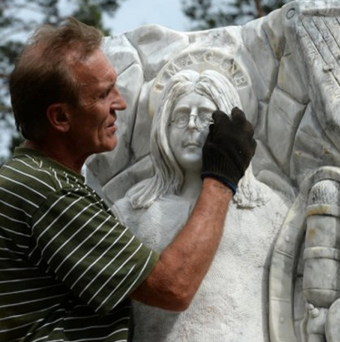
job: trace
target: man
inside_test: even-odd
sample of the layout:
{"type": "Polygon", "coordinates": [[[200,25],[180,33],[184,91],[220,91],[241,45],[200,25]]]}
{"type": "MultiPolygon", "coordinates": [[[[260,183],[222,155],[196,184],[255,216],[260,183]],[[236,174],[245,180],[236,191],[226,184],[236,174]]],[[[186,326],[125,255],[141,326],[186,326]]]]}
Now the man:
{"type": "Polygon", "coordinates": [[[26,140],[15,152],[13,159],[2,167],[0,177],[0,341],[127,341],[129,337],[130,311],[129,298],[166,309],[179,311],[187,308],[208,269],[218,247],[229,202],[254,153],[256,144],[253,138],[253,129],[240,110],[234,109],[231,120],[217,111],[203,152],[202,191],[190,219],[172,243],[159,255],[148,249],[125,227],[120,225],[102,200],[85,183],[80,171],[88,155],[113,150],[116,145],[116,111],[126,109],[126,104],[116,86],[117,77],[116,72],[100,49],[102,35],[95,29],[82,24],[74,19],[70,19],[58,28],[44,26],[37,30],[31,41],[24,50],[12,74],[10,82],[11,97],[16,123],[26,140]]]}

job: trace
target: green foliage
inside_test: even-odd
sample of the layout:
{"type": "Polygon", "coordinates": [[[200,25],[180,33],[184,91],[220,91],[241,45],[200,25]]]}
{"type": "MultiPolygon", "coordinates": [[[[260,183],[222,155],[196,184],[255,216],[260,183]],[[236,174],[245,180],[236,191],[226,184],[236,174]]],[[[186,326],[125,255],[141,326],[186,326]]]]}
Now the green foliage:
{"type": "MultiPolygon", "coordinates": [[[[99,28],[107,35],[112,34],[109,29],[104,27],[103,18],[103,14],[113,17],[119,6],[124,0],[17,0],[0,0],[0,107],[0,124],[2,136],[5,130],[11,137],[12,145],[8,147],[12,151],[22,140],[21,136],[16,132],[13,122],[8,85],[9,77],[16,59],[30,33],[38,26],[42,24],[48,24],[55,25],[59,23],[68,16],[72,16],[89,25],[92,25],[99,28]]],[[[3,147],[0,145],[0,166],[3,162],[4,158],[1,154],[3,147]]]]}
{"type": "Polygon", "coordinates": [[[181,0],[183,13],[193,22],[192,30],[201,30],[232,25],[237,25],[246,23],[246,22],[266,15],[275,9],[282,7],[283,5],[292,0],[181,0]]]}

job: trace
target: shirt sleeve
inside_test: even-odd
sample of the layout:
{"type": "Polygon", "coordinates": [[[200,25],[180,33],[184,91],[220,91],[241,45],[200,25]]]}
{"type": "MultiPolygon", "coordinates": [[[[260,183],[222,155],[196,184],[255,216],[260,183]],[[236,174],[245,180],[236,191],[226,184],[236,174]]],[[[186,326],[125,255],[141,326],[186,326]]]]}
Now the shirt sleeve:
{"type": "Polygon", "coordinates": [[[110,311],[137,288],[149,274],[158,260],[158,255],[149,249],[138,240],[127,227],[120,224],[100,198],[94,194],[77,189],[63,189],[49,195],[47,199],[42,203],[32,219],[32,232],[36,244],[31,253],[32,257],[38,253],[41,257],[40,261],[53,271],[58,279],[64,283],[70,290],[99,313],[105,314],[110,311]]]}

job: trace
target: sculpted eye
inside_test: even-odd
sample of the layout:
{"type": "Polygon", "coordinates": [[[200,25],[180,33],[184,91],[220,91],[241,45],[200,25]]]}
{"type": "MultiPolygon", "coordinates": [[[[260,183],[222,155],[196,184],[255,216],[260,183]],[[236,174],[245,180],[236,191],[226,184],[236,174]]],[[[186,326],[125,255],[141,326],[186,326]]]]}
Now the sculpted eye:
{"type": "Polygon", "coordinates": [[[183,127],[187,125],[189,120],[189,116],[185,114],[180,114],[176,115],[173,121],[179,126],[177,127],[183,127]]]}
{"type": "Polygon", "coordinates": [[[199,112],[199,117],[203,120],[210,120],[212,116],[212,112],[201,112],[200,114],[199,112]]]}
{"type": "Polygon", "coordinates": [[[212,116],[213,111],[214,113],[215,108],[211,107],[207,107],[205,106],[200,108],[199,109],[199,115],[203,117],[204,116],[212,116]]]}

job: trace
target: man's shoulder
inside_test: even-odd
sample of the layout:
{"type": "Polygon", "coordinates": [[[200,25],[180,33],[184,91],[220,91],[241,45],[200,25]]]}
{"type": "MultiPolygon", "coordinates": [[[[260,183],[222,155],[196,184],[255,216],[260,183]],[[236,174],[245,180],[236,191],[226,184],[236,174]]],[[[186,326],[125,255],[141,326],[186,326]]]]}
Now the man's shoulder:
{"type": "Polygon", "coordinates": [[[21,185],[24,188],[31,188],[43,191],[55,191],[75,184],[82,183],[82,177],[74,174],[64,167],[36,151],[28,149],[18,149],[11,160],[4,164],[0,172],[0,184],[8,186],[13,185],[18,189],[21,185]]]}

